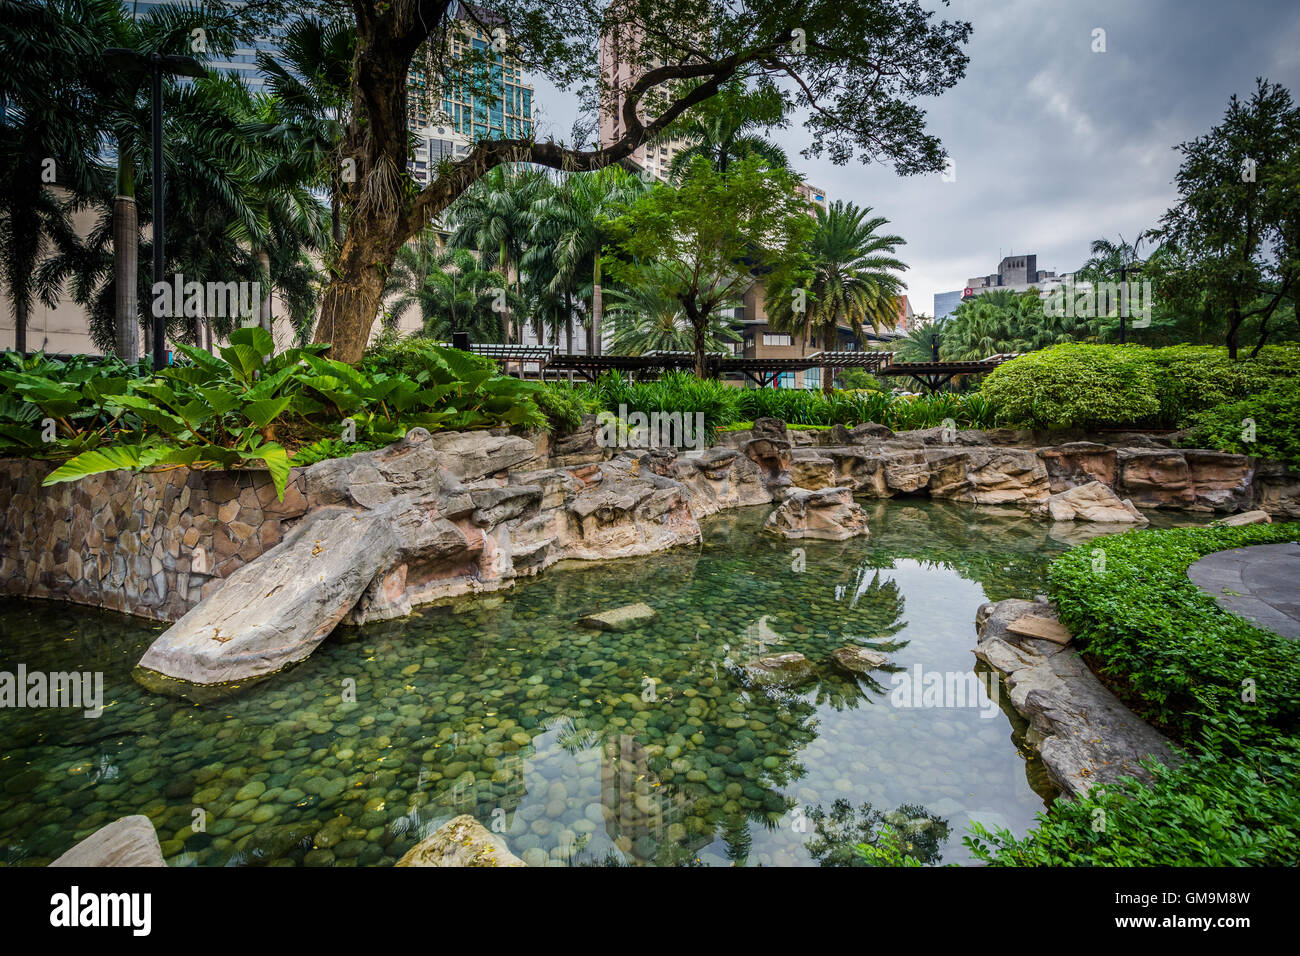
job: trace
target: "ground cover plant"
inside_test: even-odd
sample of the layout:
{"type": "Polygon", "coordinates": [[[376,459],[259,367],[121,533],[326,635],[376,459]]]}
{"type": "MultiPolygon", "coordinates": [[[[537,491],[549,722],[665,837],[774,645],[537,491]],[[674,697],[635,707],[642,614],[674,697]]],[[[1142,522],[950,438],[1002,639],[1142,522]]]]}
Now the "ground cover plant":
{"type": "Polygon", "coordinates": [[[1294,865],[1300,861],[1300,646],[1222,610],[1186,576],[1186,569],[1203,555],[1228,548],[1300,540],[1300,524],[1286,524],[1137,531],[1100,538],[1066,552],[1050,568],[1051,591],[1062,617],[1091,666],[1135,711],[1165,731],[1183,752],[1183,761],[1172,767],[1154,766],[1150,784],[1131,779],[1094,789],[1086,799],[1057,801],[1023,840],[976,825],[967,843],[980,858],[997,865],[1294,865]]]}

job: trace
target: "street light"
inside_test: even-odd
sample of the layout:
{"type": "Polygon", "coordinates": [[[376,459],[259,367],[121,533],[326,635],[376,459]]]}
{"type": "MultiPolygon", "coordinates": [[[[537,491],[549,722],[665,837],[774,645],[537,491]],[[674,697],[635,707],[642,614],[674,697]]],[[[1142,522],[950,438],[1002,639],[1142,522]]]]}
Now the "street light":
{"type": "MultiPolygon", "coordinates": [[[[165,267],[165,230],[163,200],[164,184],[162,135],[162,76],[167,75],[200,78],[207,75],[201,65],[192,57],[139,52],[121,48],[108,48],[103,51],[105,66],[133,74],[151,73],[152,127],[151,146],[153,178],[152,224],[153,232],[153,278],[155,283],[162,281],[165,267]]],[[[153,350],[155,371],[168,364],[165,341],[166,325],[163,315],[154,315],[153,350]]]]}
{"type": "Polygon", "coordinates": [[[1125,313],[1128,301],[1127,274],[1139,274],[1142,268],[1135,262],[1122,262],[1119,272],[1121,281],[1119,343],[1126,344],[1126,334],[1125,313]]]}

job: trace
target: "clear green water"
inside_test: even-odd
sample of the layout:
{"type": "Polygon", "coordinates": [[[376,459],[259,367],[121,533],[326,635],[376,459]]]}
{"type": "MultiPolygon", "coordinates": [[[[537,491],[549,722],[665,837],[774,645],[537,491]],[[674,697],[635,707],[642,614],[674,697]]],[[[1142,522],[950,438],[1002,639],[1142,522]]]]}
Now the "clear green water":
{"type": "Polygon", "coordinates": [[[889,672],[855,677],[832,665],[831,651],[852,644],[886,648],[900,669],[971,671],[975,608],[985,600],[1041,593],[1047,562],[1066,546],[1044,524],[990,509],[927,501],[870,503],[871,537],[842,543],[804,542],[806,569],[797,573],[795,545],[759,534],[766,508],[711,518],[702,547],[598,566],[557,567],[504,593],[426,610],[410,619],[336,633],[305,663],[227,702],[200,707],[145,692],[130,679],[131,667],[163,625],[51,602],[0,602],[0,670],[103,670],[106,711],[97,721],[72,710],[0,709],[0,864],[44,864],[95,829],[123,815],[144,813],[154,821],[171,865],[389,865],[454,814],[473,813],[531,863],[812,865],[843,860],[852,844],[885,821],[911,830],[914,854],[929,863],[967,860],[961,837],[972,817],[1023,833],[1051,795],[1036,764],[1017,751],[1018,728],[1007,712],[982,719],[977,708],[904,709],[891,705],[889,672]],[[817,665],[813,678],[793,691],[757,687],[735,666],[761,654],[797,650],[817,665]],[[655,607],[659,617],[645,628],[620,633],[590,631],[574,623],[583,614],[639,601],[655,607]],[[206,815],[206,832],[193,831],[197,807],[206,815]]]}

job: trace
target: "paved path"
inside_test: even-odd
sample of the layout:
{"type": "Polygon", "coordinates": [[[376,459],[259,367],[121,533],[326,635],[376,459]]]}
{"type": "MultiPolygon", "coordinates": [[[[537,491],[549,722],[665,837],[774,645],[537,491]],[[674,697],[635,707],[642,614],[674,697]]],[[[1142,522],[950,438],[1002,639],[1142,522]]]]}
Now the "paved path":
{"type": "Polygon", "coordinates": [[[1189,567],[1188,575],[1195,584],[1213,597],[1222,608],[1288,638],[1300,639],[1300,544],[1292,542],[1231,549],[1207,555],[1189,567]]]}

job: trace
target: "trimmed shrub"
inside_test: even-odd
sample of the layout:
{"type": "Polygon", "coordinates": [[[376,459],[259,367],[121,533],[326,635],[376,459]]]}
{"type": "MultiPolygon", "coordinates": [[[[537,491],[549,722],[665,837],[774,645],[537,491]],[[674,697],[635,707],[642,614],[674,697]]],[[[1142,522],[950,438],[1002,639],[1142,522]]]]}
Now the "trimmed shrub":
{"type": "Polygon", "coordinates": [[[1138,346],[1103,346],[1068,344],[1026,354],[995,369],[985,379],[979,391],[996,409],[1001,418],[1011,423],[1038,428],[1092,428],[1157,421],[1160,411],[1156,372],[1148,354],[1151,350],[1138,346]]]}
{"type": "Polygon", "coordinates": [[[1226,349],[1207,346],[1177,346],[1155,349],[1137,346],[1067,344],[1024,355],[989,373],[980,390],[1008,423],[1044,428],[1141,427],[1181,428],[1191,424],[1196,414],[1219,405],[1260,395],[1279,382],[1300,378],[1300,348],[1267,347],[1255,358],[1230,360],[1226,349]]]}

